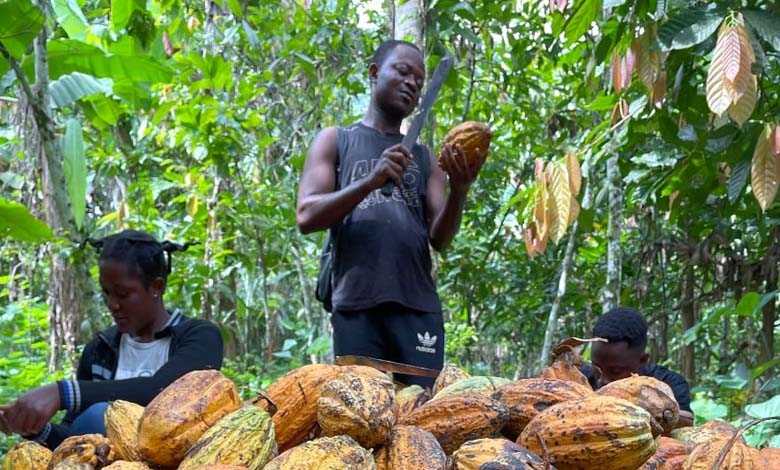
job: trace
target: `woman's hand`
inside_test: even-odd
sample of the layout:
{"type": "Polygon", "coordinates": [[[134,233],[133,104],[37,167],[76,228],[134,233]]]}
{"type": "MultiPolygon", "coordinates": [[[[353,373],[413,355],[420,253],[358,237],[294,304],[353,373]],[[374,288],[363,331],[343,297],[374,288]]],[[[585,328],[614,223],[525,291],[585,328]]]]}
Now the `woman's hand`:
{"type": "Polygon", "coordinates": [[[39,387],[29,391],[16,400],[6,405],[0,405],[0,426],[5,434],[16,433],[25,436],[38,434],[60,408],[60,397],[57,383],[39,387]]]}

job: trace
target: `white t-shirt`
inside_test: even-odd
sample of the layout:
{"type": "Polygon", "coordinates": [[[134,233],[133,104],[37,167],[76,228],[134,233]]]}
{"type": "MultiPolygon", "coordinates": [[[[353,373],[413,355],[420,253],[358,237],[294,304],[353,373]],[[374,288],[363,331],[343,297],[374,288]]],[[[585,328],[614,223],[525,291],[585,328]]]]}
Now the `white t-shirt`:
{"type": "MultiPolygon", "coordinates": [[[[171,341],[170,336],[153,340],[149,342],[140,342],[134,339],[128,334],[122,334],[120,341],[119,358],[114,380],[120,380],[141,377],[152,377],[168,360],[171,341]]],[[[166,326],[178,323],[180,316],[178,311],[173,314],[166,326]]]]}

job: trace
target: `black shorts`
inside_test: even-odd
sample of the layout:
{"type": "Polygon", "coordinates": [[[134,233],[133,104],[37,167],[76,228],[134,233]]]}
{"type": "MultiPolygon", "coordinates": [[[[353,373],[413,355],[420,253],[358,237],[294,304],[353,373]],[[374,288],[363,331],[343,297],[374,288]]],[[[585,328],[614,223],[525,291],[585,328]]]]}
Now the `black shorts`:
{"type": "MultiPolygon", "coordinates": [[[[441,369],[443,365],[445,341],[442,312],[424,312],[411,309],[395,303],[386,303],[370,309],[355,311],[334,311],[331,320],[333,328],[334,348],[334,355],[360,355],[434,369],[441,369]]],[[[414,384],[432,388],[435,378],[398,374],[394,374],[395,380],[407,384],[414,384]]]]}

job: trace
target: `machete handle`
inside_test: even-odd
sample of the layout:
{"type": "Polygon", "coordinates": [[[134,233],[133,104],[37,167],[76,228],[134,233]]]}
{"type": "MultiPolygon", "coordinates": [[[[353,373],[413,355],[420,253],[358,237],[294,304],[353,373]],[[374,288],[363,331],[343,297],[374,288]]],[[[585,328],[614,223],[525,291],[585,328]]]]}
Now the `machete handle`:
{"type": "Polygon", "coordinates": [[[392,195],[394,183],[390,180],[389,180],[381,187],[381,192],[383,195],[388,197],[392,195]]]}

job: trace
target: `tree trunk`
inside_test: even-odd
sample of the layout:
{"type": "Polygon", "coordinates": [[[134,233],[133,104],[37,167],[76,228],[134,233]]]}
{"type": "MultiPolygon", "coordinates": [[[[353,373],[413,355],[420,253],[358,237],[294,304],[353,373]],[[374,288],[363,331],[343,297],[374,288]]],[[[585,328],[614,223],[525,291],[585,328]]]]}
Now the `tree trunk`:
{"type": "MultiPolygon", "coordinates": [[[[776,299],[772,299],[763,307],[762,316],[762,322],[760,348],[760,363],[771,361],[774,357],[774,331],[776,319],[776,299]]],[[[772,243],[767,252],[764,262],[763,270],[766,283],[765,288],[766,292],[776,291],[778,288],[778,255],[780,232],[777,226],[773,228],[772,235],[772,243]]]]}
{"type": "MultiPolygon", "coordinates": [[[[56,135],[52,118],[49,90],[46,26],[34,40],[36,86],[31,90],[23,74],[16,74],[28,96],[32,108],[36,132],[32,134],[37,141],[37,151],[41,172],[45,220],[58,236],[66,238],[74,245],[79,241],[64,178],[62,151],[56,135]]],[[[85,308],[85,294],[88,284],[88,272],[85,264],[76,259],[69,259],[69,250],[62,250],[55,246],[50,246],[52,261],[50,275],[49,305],[50,311],[50,352],[49,369],[54,371],[60,363],[60,348],[64,345],[66,357],[74,368],[76,363],[75,347],[80,338],[80,330],[85,308]]],[[[76,258],[84,255],[76,251],[71,257],[76,258]]]]}
{"type": "Polygon", "coordinates": [[[396,1],[392,10],[394,23],[393,34],[394,39],[406,40],[415,44],[422,50],[424,50],[425,38],[425,4],[424,0],[409,0],[405,2],[396,1]]]}
{"type": "MultiPolygon", "coordinates": [[[[542,350],[539,360],[539,370],[547,365],[549,358],[553,337],[558,328],[558,315],[563,297],[566,292],[566,285],[568,272],[572,266],[578,223],[575,221],[571,227],[559,278],[556,296],[551,307],[544,338],[542,350]]],[[[515,381],[519,378],[515,376],[515,381]]]]}
{"type": "MultiPolygon", "coordinates": [[[[683,333],[694,326],[695,320],[694,285],[694,269],[690,262],[689,258],[683,276],[681,299],[681,324],[683,333]]],[[[694,344],[683,345],[682,352],[682,372],[686,380],[692,385],[694,384],[696,379],[695,366],[695,349],[694,344]]]]}
{"type": "Polygon", "coordinates": [[[607,183],[609,187],[609,212],[607,256],[607,273],[605,286],[602,292],[602,308],[604,313],[620,304],[622,249],[621,245],[622,223],[623,197],[622,179],[618,165],[619,157],[615,154],[610,157],[607,162],[607,183]]]}

